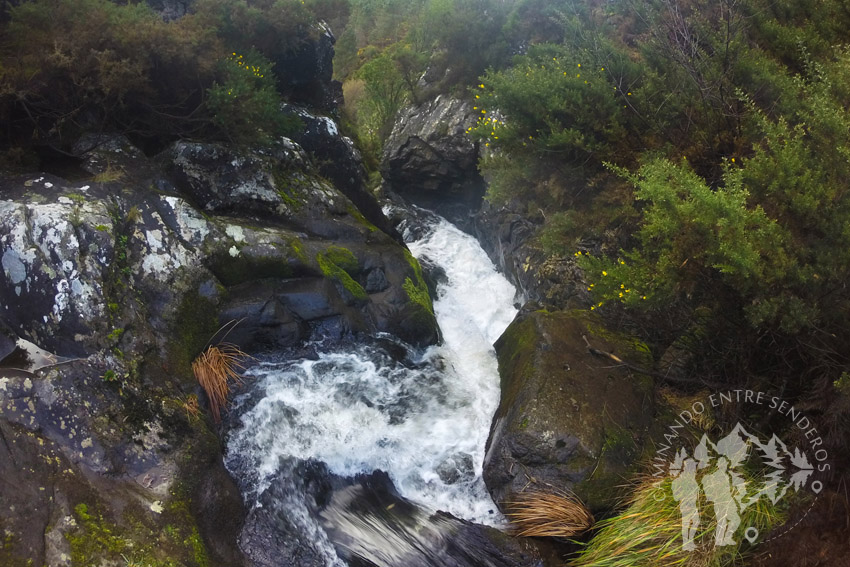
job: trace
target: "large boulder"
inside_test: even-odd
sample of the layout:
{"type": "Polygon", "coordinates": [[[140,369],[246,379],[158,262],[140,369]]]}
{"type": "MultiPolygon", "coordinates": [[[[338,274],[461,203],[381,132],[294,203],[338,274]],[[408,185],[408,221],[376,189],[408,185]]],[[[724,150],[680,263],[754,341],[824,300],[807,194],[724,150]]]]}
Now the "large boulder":
{"type": "Polygon", "coordinates": [[[448,567],[548,567],[562,564],[556,548],[546,541],[513,537],[494,528],[461,520],[445,512],[433,513],[400,496],[386,472],[378,471],[369,474],[363,474],[336,484],[319,512],[324,527],[339,556],[352,565],[392,567],[429,567],[437,565],[448,567]]]}
{"type": "Polygon", "coordinates": [[[621,358],[649,366],[648,353],[640,343],[608,332],[585,313],[535,311],[518,317],[495,343],[501,380],[501,399],[491,427],[484,464],[484,480],[495,501],[502,505],[515,494],[528,488],[551,486],[575,491],[595,513],[610,509],[621,495],[618,490],[643,453],[655,410],[652,380],[589,354],[586,338],[596,349],[614,353],[621,358]]]}
{"type": "Polygon", "coordinates": [[[385,143],[381,170],[390,190],[401,195],[413,203],[435,211],[461,226],[468,222],[469,213],[477,209],[484,194],[485,186],[477,168],[479,154],[478,145],[466,131],[477,122],[476,110],[468,102],[442,95],[423,104],[406,108],[399,113],[392,132],[385,143]]]}
{"type": "Polygon", "coordinates": [[[277,567],[281,565],[320,567],[343,560],[348,564],[366,567],[547,567],[561,564],[557,547],[545,541],[513,537],[494,528],[460,520],[447,513],[429,511],[401,496],[386,473],[380,471],[348,477],[339,477],[330,473],[322,463],[307,461],[290,464],[293,472],[275,478],[259,498],[261,504],[250,511],[240,538],[254,567],[277,567]]]}

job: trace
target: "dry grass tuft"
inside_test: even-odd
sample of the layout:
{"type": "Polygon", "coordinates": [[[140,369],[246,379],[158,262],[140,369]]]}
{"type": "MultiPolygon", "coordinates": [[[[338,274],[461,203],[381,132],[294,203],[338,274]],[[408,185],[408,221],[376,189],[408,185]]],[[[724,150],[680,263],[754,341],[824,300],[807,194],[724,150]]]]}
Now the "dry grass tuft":
{"type": "Polygon", "coordinates": [[[232,383],[241,383],[242,379],[240,371],[244,370],[243,361],[250,357],[234,345],[229,343],[221,343],[207,349],[193,361],[192,368],[194,375],[205,391],[209,400],[210,410],[216,423],[220,422],[220,409],[226,404],[232,383]]]}
{"type": "Polygon", "coordinates": [[[180,407],[186,411],[187,420],[192,421],[199,418],[200,412],[199,400],[196,394],[190,394],[186,399],[181,401],[180,407]]]}
{"type": "Polygon", "coordinates": [[[506,515],[515,527],[519,537],[542,537],[571,538],[583,533],[593,525],[594,519],[591,513],[575,495],[561,491],[547,492],[533,490],[518,493],[508,502],[506,515]]]}

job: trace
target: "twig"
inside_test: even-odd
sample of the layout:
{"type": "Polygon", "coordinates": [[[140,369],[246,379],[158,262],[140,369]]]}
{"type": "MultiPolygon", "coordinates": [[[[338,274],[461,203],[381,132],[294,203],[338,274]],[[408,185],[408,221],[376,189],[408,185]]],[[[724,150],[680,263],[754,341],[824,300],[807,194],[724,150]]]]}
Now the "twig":
{"type": "Polygon", "coordinates": [[[721,384],[714,383],[699,379],[691,379],[678,377],[664,374],[647,369],[625,361],[614,354],[592,347],[586,336],[587,335],[581,334],[586,344],[589,353],[595,356],[606,358],[615,362],[619,365],[625,367],[638,373],[657,378],[669,382],[673,382],[685,384],[697,384],[715,388],[723,387],[721,384]]]}

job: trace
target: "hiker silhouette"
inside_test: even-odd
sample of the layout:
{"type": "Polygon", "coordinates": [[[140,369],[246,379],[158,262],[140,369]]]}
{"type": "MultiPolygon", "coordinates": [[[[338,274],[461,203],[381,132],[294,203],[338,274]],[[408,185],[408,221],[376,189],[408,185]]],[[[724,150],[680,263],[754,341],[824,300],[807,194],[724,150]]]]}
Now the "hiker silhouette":
{"type": "MultiPolygon", "coordinates": [[[[690,551],[695,549],[694,541],[700,522],[700,517],[698,507],[699,485],[696,479],[697,463],[694,459],[687,457],[682,460],[681,471],[671,484],[673,498],[678,502],[682,518],[682,526],[683,550],[690,551]]],[[[682,456],[687,454],[682,449],[682,456]]]]}

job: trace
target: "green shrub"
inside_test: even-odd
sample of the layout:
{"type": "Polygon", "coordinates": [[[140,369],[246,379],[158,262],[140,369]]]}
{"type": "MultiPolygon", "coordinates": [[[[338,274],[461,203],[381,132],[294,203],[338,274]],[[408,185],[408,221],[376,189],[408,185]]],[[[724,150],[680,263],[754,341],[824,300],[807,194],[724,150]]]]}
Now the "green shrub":
{"type": "Polygon", "coordinates": [[[93,130],[116,130],[157,144],[178,137],[228,138],[243,142],[260,141],[285,130],[286,125],[276,114],[278,85],[269,61],[281,60],[318,33],[314,15],[301,0],[198,0],[187,15],[172,22],[165,22],[144,3],[118,3],[107,0],[31,0],[9,9],[9,22],[0,22],[4,41],[0,47],[0,117],[8,126],[5,143],[9,148],[48,145],[65,151],[81,132],[93,130]],[[233,58],[232,52],[251,58],[251,66],[262,70],[261,76],[246,75],[233,58]]]}
{"type": "Polygon", "coordinates": [[[254,50],[241,54],[233,52],[220,63],[219,78],[208,91],[207,106],[212,115],[212,120],[230,140],[243,144],[268,142],[274,137],[282,135],[291,135],[300,126],[297,117],[285,115],[280,112],[281,98],[275,87],[270,62],[254,50]]]}

